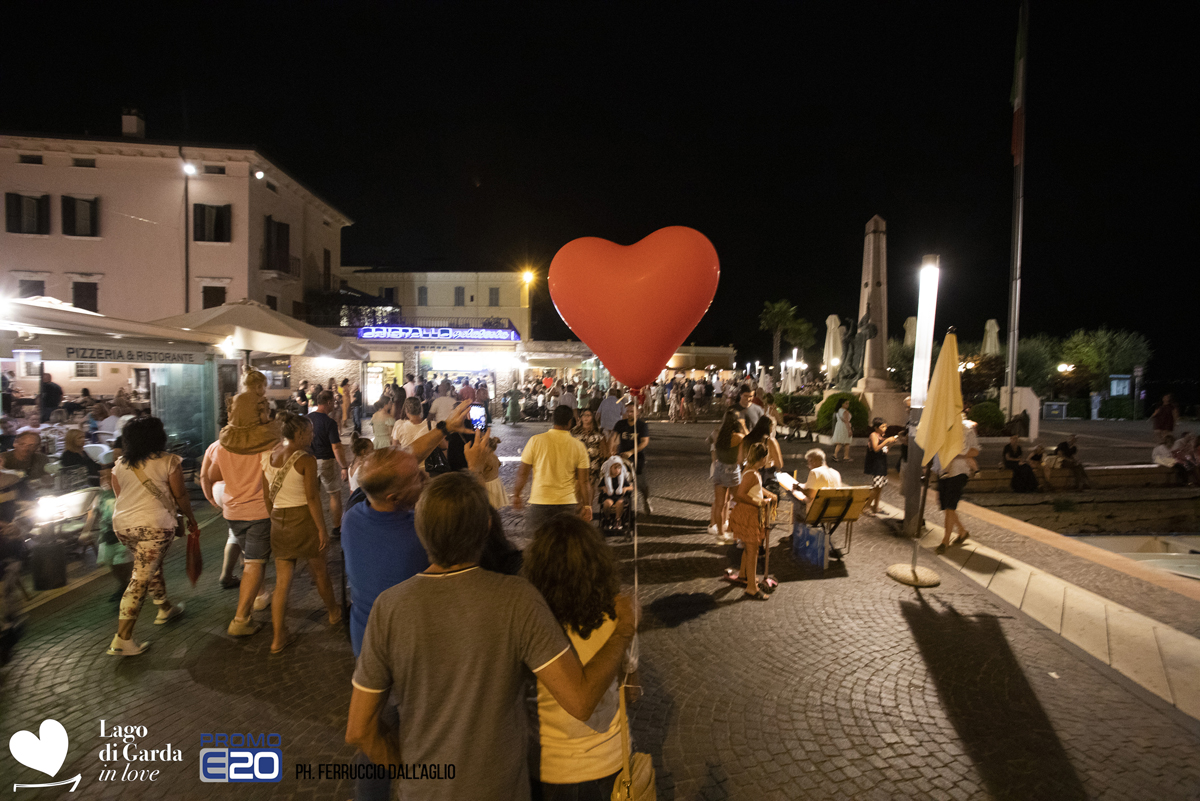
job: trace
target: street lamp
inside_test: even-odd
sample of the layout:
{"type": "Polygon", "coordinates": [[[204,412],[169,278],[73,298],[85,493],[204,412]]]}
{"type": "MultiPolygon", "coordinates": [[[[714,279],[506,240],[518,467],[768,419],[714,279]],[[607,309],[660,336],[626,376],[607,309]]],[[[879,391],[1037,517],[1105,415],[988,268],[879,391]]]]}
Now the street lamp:
{"type": "Polygon", "coordinates": [[[262,180],[265,176],[264,170],[256,170],[254,173],[254,177],[259,180],[262,180]]]}
{"type": "Polygon", "coordinates": [[[1074,365],[1069,364],[1065,363],[1060,363],[1057,367],[1058,372],[1063,373],[1069,372],[1074,369],[1074,365]]]}
{"type": "Polygon", "coordinates": [[[522,277],[523,282],[528,286],[534,281],[535,275],[533,271],[528,269],[523,272],[522,277]]]}
{"type": "Polygon", "coordinates": [[[938,286],[940,275],[938,255],[927,255],[919,274],[919,297],[911,397],[911,408],[922,408],[926,403],[932,357],[933,336],[938,286]]]}
{"type": "Polygon", "coordinates": [[[196,175],[197,171],[195,165],[189,162],[185,162],[183,166],[183,171],[186,175],[191,176],[196,175]]]}

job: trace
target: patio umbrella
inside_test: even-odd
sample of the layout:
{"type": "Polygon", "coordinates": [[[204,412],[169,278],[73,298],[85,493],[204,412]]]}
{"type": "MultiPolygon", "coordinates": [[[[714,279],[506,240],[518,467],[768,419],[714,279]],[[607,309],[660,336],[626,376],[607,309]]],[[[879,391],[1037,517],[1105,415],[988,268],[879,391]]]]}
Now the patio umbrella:
{"type": "Polygon", "coordinates": [[[838,315],[832,314],[827,317],[827,334],[824,347],[823,362],[826,366],[826,372],[831,383],[837,372],[837,367],[834,363],[835,358],[839,363],[842,356],[842,332],[841,321],[838,315]]]}
{"type": "Polygon", "coordinates": [[[959,358],[956,334],[951,330],[946,336],[930,382],[927,399],[916,433],[916,441],[924,450],[922,464],[928,464],[936,454],[940,463],[944,467],[964,449],[962,414],[963,405],[960,378],[958,370],[959,358]]]}
{"type": "Polygon", "coordinates": [[[1000,355],[999,330],[999,325],[997,319],[988,319],[985,325],[985,332],[981,349],[981,355],[1000,355]]]}
{"type": "Polygon", "coordinates": [[[287,316],[249,299],[243,299],[216,307],[154,321],[156,325],[217,334],[227,337],[229,348],[241,351],[258,351],[263,353],[357,360],[366,358],[366,350],[345,338],[287,316]]]}

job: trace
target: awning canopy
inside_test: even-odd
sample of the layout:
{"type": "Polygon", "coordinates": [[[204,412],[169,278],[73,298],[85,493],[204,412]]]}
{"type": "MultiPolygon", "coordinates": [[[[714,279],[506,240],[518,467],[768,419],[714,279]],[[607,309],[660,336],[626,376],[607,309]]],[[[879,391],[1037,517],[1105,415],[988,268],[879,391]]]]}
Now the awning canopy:
{"type": "Polygon", "coordinates": [[[172,328],[109,317],[80,309],[52,298],[37,297],[6,301],[0,319],[0,355],[10,359],[16,351],[39,351],[41,359],[53,361],[167,363],[199,364],[204,362],[211,347],[223,341],[220,336],[203,332],[187,332],[172,328]]]}
{"type": "Polygon", "coordinates": [[[358,360],[366,358],[367,351],[350,340],[286,316],[248,298],[216,307],[154,321],[156,325],[218,335],[227,349],[262,353],[358,360]]]}

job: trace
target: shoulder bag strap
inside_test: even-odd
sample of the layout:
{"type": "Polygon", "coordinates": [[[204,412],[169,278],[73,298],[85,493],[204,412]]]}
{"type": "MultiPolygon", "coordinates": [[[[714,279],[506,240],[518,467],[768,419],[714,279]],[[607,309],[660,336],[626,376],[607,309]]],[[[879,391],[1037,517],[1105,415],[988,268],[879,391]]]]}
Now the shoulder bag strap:
{"type": "Polygon", "coordinates": [[[269,487],[268,493],[270,502],[273,504],[287,476],[294,466],[296,462],[304,453],[298,450],[292,454],[281,468],[276,473],[269,487]]]}
{"type": "Polygon", "coordinates": [[[159,487],[138,467],[131,467],[132,472],[149,494],[159,501],[167,511],[173,515],[177,514],[177,510],[172,503],[169,503],[166,497],[159,487]]]}

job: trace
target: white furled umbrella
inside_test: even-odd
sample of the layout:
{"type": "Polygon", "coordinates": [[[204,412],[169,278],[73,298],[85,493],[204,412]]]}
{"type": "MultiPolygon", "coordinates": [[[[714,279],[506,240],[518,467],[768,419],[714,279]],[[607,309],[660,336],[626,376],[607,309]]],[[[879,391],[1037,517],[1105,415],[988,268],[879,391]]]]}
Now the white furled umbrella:
{"type": "Polygon", "coordinates": [[[842,330],[841,321],[838,315],[832,314],[827,317],[827,333],[823,355],[823,362],[826,366],[827,377],[832,381],[837,372],[837,366],[835,360],[839,363],[843,354],[842,345],[842,330]]]}
{"type": "Polygon", "coordinates": [[[982,344],[981,355],[998,355],[1001,353],[999,339],[999,325],[997,319],[988,319],[985,325],[985,332],[982,344]]]}
{"type": "Polygon", "coordinates": [[[367,350],[345,338],[287,316],[249,299],[243,299],[216,307],[154,321],[156,325],[217,334],[226,337],[226,347],[232,350],[353,360],[365,359],[367,350]]]}
{"type": "Polygon", "coordinates": [[[915,347],[916,341],[917,317],[911,316],[906,319],[904,324],[905,334],[903,343],[905,347],[915,347]]]}
{"type": "Polygon", "coordinates": [[[944,469],[964,449],[963,421],[962,416],[963,404],[959,370],[959,358],[956,334],[947,333],[930,382],[927,399],[916,433],[916,440],[923,450],[922,464],[928,464],[936,455],[944,469]]]}

